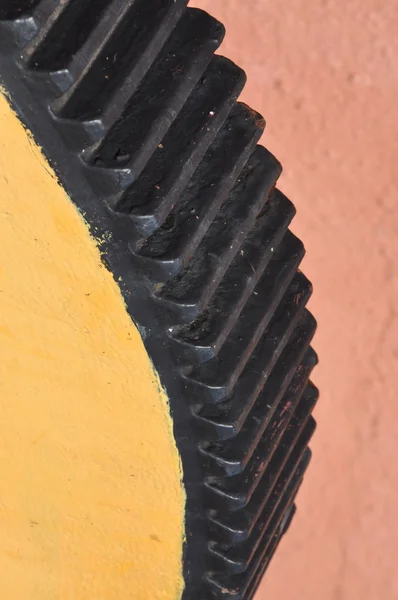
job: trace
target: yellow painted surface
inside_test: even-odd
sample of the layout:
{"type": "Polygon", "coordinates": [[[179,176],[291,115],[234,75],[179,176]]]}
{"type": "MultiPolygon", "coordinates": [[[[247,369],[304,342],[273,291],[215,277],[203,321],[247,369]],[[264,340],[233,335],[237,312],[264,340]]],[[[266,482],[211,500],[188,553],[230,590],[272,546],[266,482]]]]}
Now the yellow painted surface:
{"type": "Polygon", "coordinates": [[[182,559],[185,497],[181,481],[180,459],[174,442],[167,398],[152,367],[138,331],[127,314],[119,289],[111,274],[102,266],[99,251],[85,224],[32,139],[0,93],[0,531],[0,599],[6,600],[178,600],[183,590],[182,559]]]}

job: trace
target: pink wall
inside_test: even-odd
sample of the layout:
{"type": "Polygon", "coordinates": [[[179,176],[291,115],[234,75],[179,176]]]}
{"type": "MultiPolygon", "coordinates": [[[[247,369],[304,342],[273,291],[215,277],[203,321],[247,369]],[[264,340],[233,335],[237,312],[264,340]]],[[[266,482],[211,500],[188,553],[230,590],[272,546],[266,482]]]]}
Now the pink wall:
{"type": "Polygon", "coordinates": [[[398,52],[398,0],[222,0],[196,0],[193,4],[204,8],[226,23],[228,33],[222,51],[246,69],[249,79],[243,99],[264,114],[269,123],[263,141],[286,167],[279,186],[295,201],[299,213],[293,229],[305,241],[308,254],[303,268],[314,284],[316,292],[311,306],[320,324],[315,346],[322,360],[314,378],[323,393],[316,414],[319,429],[313,441],[314,459],[299,499],[299,512],[271,567],[256,600],[398,600],[398,499],[398,404],[396,398],[398,371],[398,52]]]}

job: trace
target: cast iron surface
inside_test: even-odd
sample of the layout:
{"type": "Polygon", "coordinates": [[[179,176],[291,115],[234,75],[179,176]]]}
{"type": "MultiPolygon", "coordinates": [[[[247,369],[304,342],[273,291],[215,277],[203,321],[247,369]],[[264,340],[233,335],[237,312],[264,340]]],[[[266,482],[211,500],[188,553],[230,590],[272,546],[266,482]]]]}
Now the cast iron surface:
{"type": "Polygon", "coordinates": [[[259,142],[265,123],[260,115],[237,100],[246,80],[243,71],[226,58],[214,54],[225,34],[222,25],[203,11],[186,7],[186,0],[0,0],[0,77],[16,110],[35,136],[95,236],[102,240],[103,260],[119,282],[130,314],[142,332],[144,342],[170,398],[178,446],[182,456],[187,500],[187,540],[184,559],[185,599],[250,599],[295,511],[294,501],[310,458],[308,444],[316,426],[311,414],[319,394],[308,378],[318,359],[310,345],[317,324],[305,307],[312,288],[298,268],[304,253],[303,244],[287,229],[295,213],[293,205],[276,187],[282,166],[259,142]]]}

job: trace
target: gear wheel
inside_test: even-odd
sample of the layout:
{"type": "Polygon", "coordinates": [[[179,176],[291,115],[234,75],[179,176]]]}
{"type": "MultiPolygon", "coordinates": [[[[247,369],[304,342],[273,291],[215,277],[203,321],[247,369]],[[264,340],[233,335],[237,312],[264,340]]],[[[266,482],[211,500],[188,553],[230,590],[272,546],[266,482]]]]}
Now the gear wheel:
{"type": "Polygon", "coordinates": [[[176,444],[182,459],[186,495],[186,539],[183,562],[186,600],[250,600],[294,514],[296,496],[311,456],[308,444],[316,426],[311,414],[319,394],[309,379],[318,358],[310,345],[317,325],[305,306],[313,289],[299,268],[304,252],[303,245],[288,228],[296,210],[276,186],[282,167],[271,153],[258,143],[265,125],[261,115],[237,100],[245,82],[245,73],[231,61],[215,53],[224,36],[223,25],[203,11],[187,7],[184,0],[0,0],[0,77],[16,111],[35,137],[72,200],[96,235],[105,239],[101,247],[103,262],[120,284],[130,316],[143,334],[144,344],[170,400],[176,444]]]}

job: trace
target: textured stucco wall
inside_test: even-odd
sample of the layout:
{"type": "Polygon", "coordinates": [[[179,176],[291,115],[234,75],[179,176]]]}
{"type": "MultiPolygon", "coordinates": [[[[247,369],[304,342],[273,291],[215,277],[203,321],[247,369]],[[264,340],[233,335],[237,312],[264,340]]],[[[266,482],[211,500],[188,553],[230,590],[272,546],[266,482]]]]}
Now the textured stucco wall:
{"type": "Polygon", "coordinates": [[[283,542],[256,600],[396,600],[398,596],[398,527],[397,508],[398,474],[398,405],[396,380],[398,375],[398,209],[398,4],[397,0],[287,0],[278,3],[265,0],[195,0],[195,5],[206,9],[226,23],[228,34],[221,50],[246,69],[249,79],[243,99],[265,115],[268,125],[263,141],[283,162],[285,169],[280,186],[297,204],[298,213],[293,230],[304,239],[308,253],[303,269],[314,282],[316,292],[311,306],[320,324],[315,346],[322,360],[314,379],[323,392],[316,413],[319,429],[313,441],[314,459],[299,500],[299,512],[287,538],[283,542]]]}

